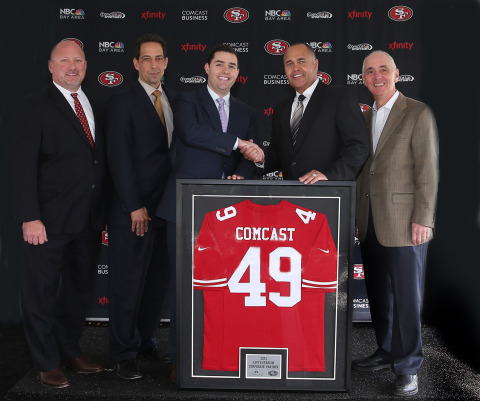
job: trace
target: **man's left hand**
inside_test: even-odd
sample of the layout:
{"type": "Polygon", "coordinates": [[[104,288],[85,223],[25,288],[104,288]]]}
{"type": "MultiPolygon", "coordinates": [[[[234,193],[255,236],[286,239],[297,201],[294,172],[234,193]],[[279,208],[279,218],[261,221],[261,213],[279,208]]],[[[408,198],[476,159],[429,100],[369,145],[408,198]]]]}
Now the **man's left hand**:
{"type": "Polygon", "coordinates": [[[234,174],[230,176],[227,176],[227,179],[236,180],[243,180],[244,178],[245,177],[238,175],[234,174]]]}
{"type": "Polygon", "coordinates": [[[319,171],[315,170],[313,170],[299,178],[299,181],[305,184],[313,184],[319,181],[328,180],[328,179],[324,174],[319,171]]]}
{"type": "Polygon", "coordinates": [[[427,241],[430,235],[430,227],[421,225],[421,224],[416,223],[412,223],[412,243],[415,245],[419,245],[427,241]]]}

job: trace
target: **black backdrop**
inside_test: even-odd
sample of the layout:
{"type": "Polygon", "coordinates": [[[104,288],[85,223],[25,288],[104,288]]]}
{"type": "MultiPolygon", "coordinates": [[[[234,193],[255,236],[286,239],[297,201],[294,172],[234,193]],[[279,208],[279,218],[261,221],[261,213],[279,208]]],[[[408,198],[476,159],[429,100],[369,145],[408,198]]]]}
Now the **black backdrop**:
{"type": "MultiPolygon", "coordinates": [[[[397,85],[404,94],[426,102],[434,109],[439,128],[441,177],[437,216],[437,236],[430,246],[425,297],[424,322],[438,326],[450,346],[480,369],[480,294],[478,287],[480,276],[477,247],[480,239],[479,164],[479,86],[473,57],[478,37],[479,3],[474,0],[420,0],[400,2],[390,0],[310,1],[289,2],[283,1],[198,2],[184,1],[178,5],[173,1],[157,2],[142,0],[136,2],[79,0],[54,1],[47,4],[29,2],[1,4],[1,21],[2,87],[0,168],[3,187],[0,227],[0,323],[19,322],[21,318],[19,298],[20,250],[20,230],[14,219],[9,168],[10,155],[8,149],[16,107],[23,96],[46,85],[50,80],[46,61],[52,44],[66,37],[75,37],[83,42],[89,65],[84,87],[105,98],[136,78],[131,62],[133,40],[144,32],[157,32],[167,39],[170,60],[166,75],[166,85],[178,91],[198,89],[195,77],[205,77],[203,66],[208,49],[218,42],[235,43],[240,52],[240,75],[244,81],[236,83],[234,94],[256,108],[262,141],[268,142],[270,118],[274,104],[288,93],[288,86],[284,82],[281,56],[268,54],[264,47],[270,40],[292,42],[303,41],[316,44],[322,78],[330,77],[332,85],[347,85],[357,92],[361,103],[371,104],[370,98],[360,82],[361,63],[367,51],[356,49],[363,44],[389,51],[394,56],[404,80],[397,85]],[[230,23],[224,17],[225,10],[233,7],[248,10],[249,18],[242,23],[230,23]],[[388,10],[399,5],[414,11],[411,19],[401,22],[388,18],[388,10]],[[99,84],[98,77],[105,72],[116,72],[122,75],[123,83],[113,88],[99,84]],[[203,18],[197,20],[181,20],[183,10],[203,18]],[[106,18],[100,13],[123,12],[126,18],[106,18]],[[109,52],[110,42],[123,44],[123,51],[109,52]],[[83,10],[84,14],[72,19],[68,10],[83,10]]],[[[104,83],[110,82],[106,73],[104,83]]]]}

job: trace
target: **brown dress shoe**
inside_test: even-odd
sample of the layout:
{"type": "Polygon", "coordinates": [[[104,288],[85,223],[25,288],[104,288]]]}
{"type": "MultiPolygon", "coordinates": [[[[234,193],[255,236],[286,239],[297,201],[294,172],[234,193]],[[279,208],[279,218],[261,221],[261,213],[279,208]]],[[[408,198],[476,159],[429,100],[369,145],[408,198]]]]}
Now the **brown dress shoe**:
{"type": "Polygon", "coordinates": [[[102,371],[102,366],[96,363],[92,362],[87,359],[83,357],[79,357],[74,359],[65,361],[62,362],[62,365],[70,368],[78,373],[85,374],[96,373],[102,371]]]}
{"type": "Polygon", "coordinates": [[[53,388],[64,388],[69,386],[69,382],[63,373],[60,368],[58,368],[45,372],[38,372],[38,376],[40,379],[42,385],[46,387],[53,388]]]}

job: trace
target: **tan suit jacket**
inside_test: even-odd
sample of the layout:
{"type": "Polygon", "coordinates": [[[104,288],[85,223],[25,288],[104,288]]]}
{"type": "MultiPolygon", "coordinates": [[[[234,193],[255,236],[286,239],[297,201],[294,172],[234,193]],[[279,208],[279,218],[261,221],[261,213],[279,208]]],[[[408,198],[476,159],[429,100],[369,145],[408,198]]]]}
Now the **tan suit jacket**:
{"type": "MultiPolygon", "coordinates": [[[[357,217],[360,242],[366,237],[370,202],[371,206],[376,236],[381,245],[388,247],[412,246],[412,222],[433,228],[439,175],[438,162],[438,136],[435,120],[432,112],[425,104],[406,97],[401,93],[393,106],[380,137],[375,154],[371,153],[357,179],[357,217]]],[[[368,110],[364,113],[372,144],[372,111],[368,110]]],[[[429,239],[433,237],[433,229],[429,239]]]]}

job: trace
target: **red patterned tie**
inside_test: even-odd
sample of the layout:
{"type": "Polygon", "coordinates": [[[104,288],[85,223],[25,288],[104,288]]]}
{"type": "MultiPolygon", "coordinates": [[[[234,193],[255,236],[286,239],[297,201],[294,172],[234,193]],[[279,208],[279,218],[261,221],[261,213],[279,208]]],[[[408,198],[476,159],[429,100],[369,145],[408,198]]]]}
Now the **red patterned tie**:
{"type": "Polygon", "coordinates": [[[78,99],[78,94],[76,93],[71,93],[72,97],[74,98],[75,110],[77,115],[89,141],[93,149],[94,147],[95,149],[95,143],[92,135],[90,129],[89,125],[82,106],[79,100],[78,99]]]}

